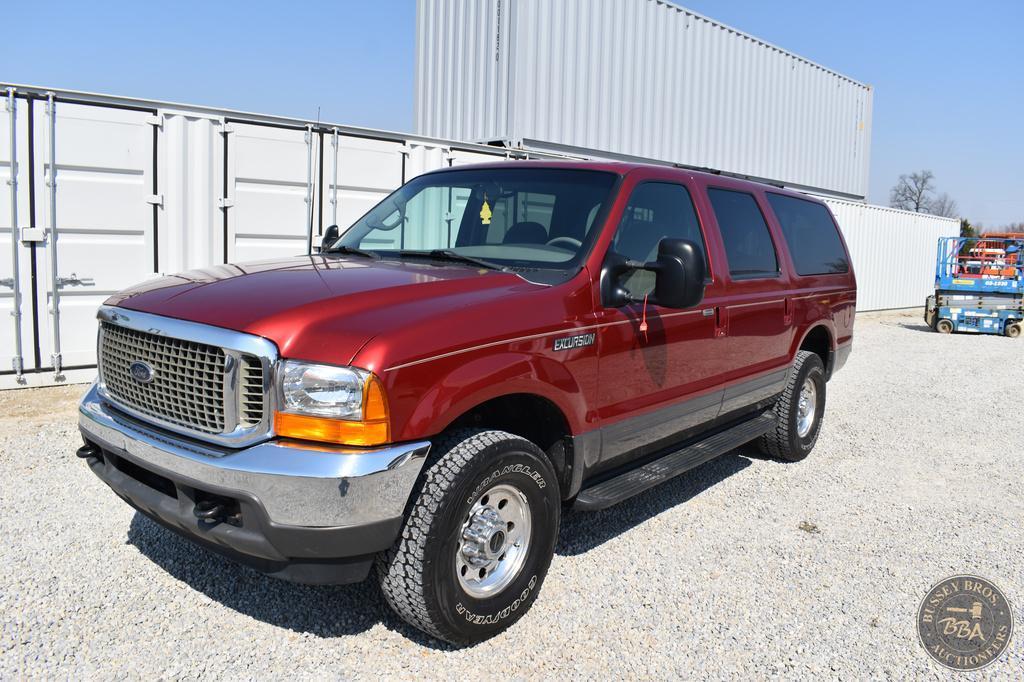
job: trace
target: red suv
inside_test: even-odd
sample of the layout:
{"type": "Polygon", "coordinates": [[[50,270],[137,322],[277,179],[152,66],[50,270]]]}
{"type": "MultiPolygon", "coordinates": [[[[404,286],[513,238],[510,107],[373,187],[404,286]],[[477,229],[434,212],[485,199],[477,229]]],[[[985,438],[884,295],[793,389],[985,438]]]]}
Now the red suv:
{"type": "Polygon", "coordinates": [[[453,168],[421,175],[396,191],[341,234],[331,226],[317,255],[203,269],[148,282],[110,298],[99,312],[99,378],[79,407],[83,457],[95,473],[137,510],[197,543],[276,576],[309,584],[362,581],[374,567],[387,601],[404,619],[436,637],[456,643],[473,643],[501,631],[522,616],[536,598],[553,555],[563,509],[601,510],[752,440],[783,461],[801,460],[812,450],[821,428],[827,381],[850,353],[857,287],[845,244],[828,207],[813,198],[774,187],[668,167],[612,163],[527,162],[453,168]]]}

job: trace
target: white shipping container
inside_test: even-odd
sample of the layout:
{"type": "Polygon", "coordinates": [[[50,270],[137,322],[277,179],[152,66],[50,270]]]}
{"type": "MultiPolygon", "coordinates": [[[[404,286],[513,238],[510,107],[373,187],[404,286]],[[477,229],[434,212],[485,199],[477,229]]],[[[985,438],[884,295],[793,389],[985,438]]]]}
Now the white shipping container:
{"type": "MultiPolygon", "coordinates": [[[[419,173],[442,167],[544,155],[396,133],[212,108],[32,87],[0,85],[6,96],[0,107],[0,182],[16,177],[16,185],[0,184],[0,312],[7,321],[0,329],[0,388],[90,379],[95,375],[95,309],[111,293],[156,275],[204,268],[234,261],[300,254],[333,222],[346,227],[383,196],[419,173]],[[14,365],[19,355],[24,369],[20,375],[14,365]],[[56,183],[51,183],[51,155],[56,183]]],[[[932,287],[936,238],[957,233],[957,221],[829,199],[851,250],[860,290],[859,310],[919,306],[932,287]]]]}
{"type": "Polygon", "coordinates": [[[0,83],[0,313],[6,322],[0,330],[0,388],[92,379],[95,374],[96,309],[110,294],[155,276],[223,264],[307,253],[329,224],[347,226],[405,181],[428,170],[459,164],[543,156],[411,135],[203,107],[0,83]]]}
{"type": "Polygon", "coordinates": [[[419,134],[575,154],[633,157],[724,171],[845,198],[860,199],[866,197],[871,133],[872,91],[871,87],[670,2],[649,0],[418,0],[415,126],[419,134]]]}
{"type": "Polygon", "coordinates": [[[936,248],[939,237],[958,236],[960,227],[958,220],[855,202],[825,198],[841,229],[849,251],[856,275],[858,288],[857,311],[865,311],[917,307],[923,308],[926,297],[934,292],[936,248]]]}

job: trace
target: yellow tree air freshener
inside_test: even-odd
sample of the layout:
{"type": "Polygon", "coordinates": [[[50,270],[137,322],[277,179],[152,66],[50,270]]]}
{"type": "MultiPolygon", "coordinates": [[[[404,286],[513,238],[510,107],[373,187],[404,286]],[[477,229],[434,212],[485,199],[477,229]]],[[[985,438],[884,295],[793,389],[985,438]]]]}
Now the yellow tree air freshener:
{"type": "Polygon", "coordinates": [[[485,198],[480,213],[481,223],[484,225],[488,225],[491,223],[492,213],[491,209],[488,203],[485,198]]]}

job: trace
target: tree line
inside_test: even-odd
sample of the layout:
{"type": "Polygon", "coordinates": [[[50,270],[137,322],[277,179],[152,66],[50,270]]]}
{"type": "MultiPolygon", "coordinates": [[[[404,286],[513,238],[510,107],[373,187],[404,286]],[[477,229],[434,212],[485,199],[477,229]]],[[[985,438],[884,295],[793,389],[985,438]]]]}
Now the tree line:
{"type": "Polygon", "coordinates": [[[913,173],[900,175],[897,182],[890,191],[890,207],[914,212],[925,213],[942,217],[959,218],[961,225],[961,237],[975,237],[988,232],[1011,233],[1024,233],[1024,222],[1018,222],[995,228],[985,228],[980,224],[973,224],[966,218],[960,216],[956,201],[946,192],[938,193],[935,184],[934,174],[929,169],[913,173]]]}

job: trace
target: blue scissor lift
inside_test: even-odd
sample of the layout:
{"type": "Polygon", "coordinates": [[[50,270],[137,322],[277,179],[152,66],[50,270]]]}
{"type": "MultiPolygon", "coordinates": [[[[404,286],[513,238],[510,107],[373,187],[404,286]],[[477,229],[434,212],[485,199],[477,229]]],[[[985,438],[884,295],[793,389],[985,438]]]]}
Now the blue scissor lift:
{"type": "Polygon", "coordinates": [[[947,237],[939,238],[936,265],[935,295],[927,297],[925,309],[925,320],[931,328],[942,333],[963,332],[1005,335],[1014,338],[1021,335],[1024,316],[1024,239],[984,237],[977,238],[947,237]]]}

